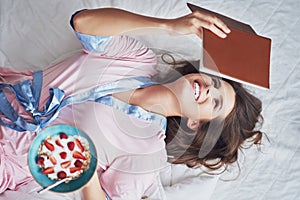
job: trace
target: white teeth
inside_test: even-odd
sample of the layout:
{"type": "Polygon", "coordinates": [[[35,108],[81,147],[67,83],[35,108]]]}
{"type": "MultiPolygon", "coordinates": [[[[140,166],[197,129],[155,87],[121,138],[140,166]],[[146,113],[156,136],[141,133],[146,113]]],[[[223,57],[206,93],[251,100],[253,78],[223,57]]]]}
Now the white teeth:
{"type": "Polygon", "coordinates": [[[194,88],[195,100],[197,100],[199,98],[200,94],[200,88],[199,83],[195,82],[194,83],[194,88]]]}

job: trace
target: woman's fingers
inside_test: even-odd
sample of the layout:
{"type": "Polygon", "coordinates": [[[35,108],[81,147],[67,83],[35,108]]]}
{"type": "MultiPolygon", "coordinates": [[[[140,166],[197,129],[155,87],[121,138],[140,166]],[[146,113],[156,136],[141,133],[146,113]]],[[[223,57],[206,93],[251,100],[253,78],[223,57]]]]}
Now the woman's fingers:
{"type": "Polygon", "coordinates": [[[210,30],[212,32],[218,36],[222,38],[228,37],[226,36],[228,35],[217,26],[216,25],[216,24],[209,22],[206,21],[201,24],[203,24],[203,28],[210,30]]]}
{"type": "Polygon", "coordinates": [[[214,16],[214,20],[217,27],[221,29],[221,30],[227,34],[229,34],[231,32],[227,25],[221,20],[219,18],[215,17],[214,16]]]}
{"type": "Polygon", "coordinates": [[[219,28],[226,33],[230,33],[230,30],[224,22],[217,17],[213,15],[208,14],[197,11],[193,12],[193,13],[197,18],[202,19],[208,22],[210,22],[214,24],[219,28]]]}
{"type": "Polygon", "coordinates": [[[218,18],[214,16],[208,14],[202,13],[198,11],[196,11],[191,14],[194,21],[194,25],[198,28],[205,28],[211,31],[218,36],[222,38],[225,38],[230,32],[230,30],[224,22],[218,18]]]}
{"type": "Polygon", "coordinates": [[[203,28],[207,29],[211,31],[218,36],[222,38],[225,38],[230,31],[230,30],[223,21],[216,17],[208,14],[197,11],[194,12],[190,14],[176,19],[170,20],[169,21],[171,29],[173,32],[181,34],[195,34],[199,37],[202,38],[202,36],[203,28]]]}

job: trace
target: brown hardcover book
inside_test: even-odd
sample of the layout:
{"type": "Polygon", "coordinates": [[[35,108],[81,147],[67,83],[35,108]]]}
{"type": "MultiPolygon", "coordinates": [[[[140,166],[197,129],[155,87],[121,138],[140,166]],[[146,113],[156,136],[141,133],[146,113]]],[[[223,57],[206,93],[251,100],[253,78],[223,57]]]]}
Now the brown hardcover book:
{"type": "Polygon", "coordinates": [[[219,18],[231,29],[231,33],[227,35],[227,38],[223,39],[217,36],[210,31],[204,29],[203,34],[203,58],[201,61],[199,70],[210,74],[226,78],[243,83],[257,86],[265,88],[269,88],[270,61],[271,39],[257,35],[250,25],[238,21],[225,16],[188,3],[188,7],[193,11],[198,10],[202,12],[206,12],[219,18]]]}

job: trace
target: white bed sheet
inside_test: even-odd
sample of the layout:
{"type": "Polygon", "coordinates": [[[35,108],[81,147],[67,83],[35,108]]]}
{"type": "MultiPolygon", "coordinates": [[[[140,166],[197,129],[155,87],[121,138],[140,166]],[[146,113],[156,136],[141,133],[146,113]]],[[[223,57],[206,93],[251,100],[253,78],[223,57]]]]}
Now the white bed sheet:
{"type": "MultiPolygon", "coordinates": [[[[271,90],[249,89],[262,99],[264,108],[263,113],[265,120],[263,130],[268,135],[270,142],[264,140],[261,153],[254,147],[244,151],[239,160],[240,166],[240,175],[237,165],[233,166],[230,171],[218,176],[205,175],[201,171],[188,169],[183,166],[171,166],[163,170],[162,177],[168,198],[173,200],[182,199],[210,199],[214,200],[229,199],[235,200],[246,199],[281,199],[285,200],[300,199],[300,152],[299,148],[300,134],[300,109],[299,105],[300,95],[300,72],[299,68],[300,60],[300,18],[298,14],[300,7],[300,0],[247,0],[192,0],[191,2],[251,24],[257,33],[272,38],[271,67],[271,90]]],[[[183,0],[152,1],[148,0],[128,0],[124,1],[110,0],[54,0],[50,1],[32,0],[0,0],[0,65],[10,67],[14,69],[41,69],[81,48],[68,24],[70,15],[76,10],[83,8],[90,8],[111,6],[123,8],[143,14],[161,17],[177,17],[189,12],[183,0]]],[[[198,60],[201,50],[199,46],[199,39],[193,36],[176,38],[155,37],[144,38],[146,43],[156,50],[172,49],[173,53],[180,54],[186,59],[198,60]]],[[[27,189],[36,186],[35,182],[16,191],[10,191],[0,195],[0,199],[69,199],[80,200],[79,193],[65,195],[61,194],[49,193],[43,197],[29,195],[27,189]]]]}

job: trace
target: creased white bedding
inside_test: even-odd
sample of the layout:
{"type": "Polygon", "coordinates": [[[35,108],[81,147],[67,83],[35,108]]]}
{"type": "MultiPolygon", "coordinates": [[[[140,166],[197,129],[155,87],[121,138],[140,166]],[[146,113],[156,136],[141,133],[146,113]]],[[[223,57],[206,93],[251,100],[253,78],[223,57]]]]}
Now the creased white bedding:
{"type": "MultiPolygon", "coordinates": [[[[176,200],[183,199],[210,199],[214,200],[229,199],[243,200],[262,199],[278,199],[285,200],[300,199],[300,150],[299,146],[300,136],[300,66],[300,17],[299,13],[300,7],[300,0],[248,0],[194,0],[189,2],[196,4],[250,24],[258,34],[268,37],[272,39],[271,65],[271,90],[248,88],[263,100],[263,113],[265,121],[262,130],[268,135],[270,142],[264,139],[260,153],[255,146],[245,150],[240,156],[239,163],[240,169],[235,165],[219,176],[215,176],[204,174],[199,170],[192,170],[182,166],[171,166],[163,170],[162,179],[168,199],[176,200]]],[[[30,0],[0,0],[0,65],[16,69],[41,69],[53,62],[74,52],[81,48],[68,23],[70,15],[76,10],[83,8],[90,8],[112,6],[126,9],[147,15],[151,15],[159,17],[177,17],[189,12],[185,1],[179,0],[152,1],[148,0],[118,0],[54,0],[50,1],[30,0]]],[[[167,38],[163,36],[143,37],[147,44],[155,50],[168,49],[173,53],[182,55],[184,59],[195,60],[200,58],[200,40],[194,36],[175,38],[167,38]]],[[[17,191],[8,191],[0,196],[0,200],[21,199],[64,199],[81,200],[79,192],[68,194],[57,194],[49,192],[44,196],[29,194],[28,188],[33,188],[38,185],[33,182],[17,191]]]]}

